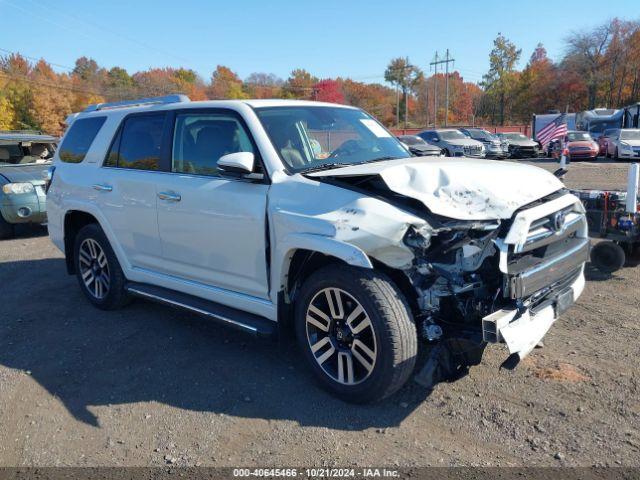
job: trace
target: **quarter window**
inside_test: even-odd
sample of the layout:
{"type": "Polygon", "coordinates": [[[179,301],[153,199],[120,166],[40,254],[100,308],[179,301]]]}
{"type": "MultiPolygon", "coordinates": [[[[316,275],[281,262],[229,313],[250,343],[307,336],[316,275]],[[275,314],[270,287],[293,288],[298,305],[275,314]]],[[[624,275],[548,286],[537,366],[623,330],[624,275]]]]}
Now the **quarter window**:
{"type": "Polygon", "coordinates": [[[115,138],[105,162],[105,166],[133,169],[148,170],[158,170],[159,168],[162,139],[165,118],[165,114],[155,114],[151,115],[132,116],[126,119],[122,127],[115,138]]]}
{"type": "Polygon", "coordinates": [[[83,161],[89,149],[101,127],[105,123],[106,117],[92,117],[94,118],[79,119],[73,122],[69,130],[65,136],[59,151],[59,157],[63,162],[70,163],[79,163],[83,161]]]}
{"type": "Polygon", "coordinates": [[[215,114],[178,114],[176,118],[172,160],[172,172],[215,176],[219,174],[217,163],[220,158],[227,154],[239,152],[247,152],[256,153],[249,136],[244,127],[236,117],[230,114],[217,113],[215,114]]]}

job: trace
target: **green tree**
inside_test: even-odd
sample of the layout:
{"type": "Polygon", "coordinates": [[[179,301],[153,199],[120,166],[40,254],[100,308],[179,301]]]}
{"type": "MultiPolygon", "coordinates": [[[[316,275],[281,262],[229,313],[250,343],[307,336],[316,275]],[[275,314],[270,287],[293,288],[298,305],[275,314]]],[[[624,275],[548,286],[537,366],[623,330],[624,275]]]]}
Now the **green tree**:
{"type": "Polygon", "coordinates": [[[521,49],[517,49],[515,45],[499,32],[497,38],[493,41],[494,46],[489,56],[489,63],[490,65],[488,73],[483,76],[483,80],[481,84],[487,94],[498,105],[499,124],[504,125],[506,109],[507,105],[510,100],[517,77],[515,67],[521,56],[521,49]]]}
{"type": "Polygon", "coordinates": [[[413,92],[414,88],[421,82],[423,75],[420,69],[410,64],[408,58],[397,57],[391,60],[386,69],[384,75],[386,81],[396,86],[402,93],[397,104],[398,111],[396,113],[398,119],[405,119],[403,114],[407,111],[405,102],[410,92],[413,92]]]}

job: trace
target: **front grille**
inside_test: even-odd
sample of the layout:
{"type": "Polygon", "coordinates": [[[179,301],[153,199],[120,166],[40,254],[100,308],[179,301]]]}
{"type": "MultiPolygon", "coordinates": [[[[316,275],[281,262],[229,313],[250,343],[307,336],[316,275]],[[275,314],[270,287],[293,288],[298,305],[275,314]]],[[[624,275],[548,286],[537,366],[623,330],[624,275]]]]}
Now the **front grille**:
{"type": "Polygon", "coordinates": [[[560,206],[556,209],[545,208],[546,203],[538,204],[527,210],[520,210],[516,215],[521,217],[518,222],[515,218],[511,223],[514,229],[526,219],[525,230],[518,230],[518,238],[514,239],[510,229],[506,238],[512,242],[506,252],[506,281],[511,299],[528,298],[580,269],[587,260],[589,252],[589,244],[586,220],[581,204],[572,196],[565,196],[552,200],[560,206]],[[535,212],[540,210],[541,214],[535,212]]]}
{"type": "Polygon", "coordinates": [[[464,146],[463,148],[465,155],[470,156],[480,156],[482,152],[482,147],[478,146],[464,146]]]}

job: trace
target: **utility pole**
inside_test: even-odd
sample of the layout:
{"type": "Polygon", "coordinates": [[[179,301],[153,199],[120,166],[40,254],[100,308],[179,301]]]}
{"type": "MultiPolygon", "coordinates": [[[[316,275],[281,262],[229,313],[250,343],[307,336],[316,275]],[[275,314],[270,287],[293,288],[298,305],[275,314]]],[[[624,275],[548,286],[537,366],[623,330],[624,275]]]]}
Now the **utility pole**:
{"type": "Polygon", "coordinates": [[[429,64],[434,67],[434,124],[434,128],[437,128],[437,111],[438,107],[437,98],[437,70],[439,62],[438,57],[438,53],[436,50],[435,56],[435,60],[429,64]]]}
{"type": "MultiPolygon", "coordinates": [[[[408,89],[406,84],[405,86],[404,98],[405,102],[405,110],[404,127],[405,133],[404,131],[405,135],[406,133],[408,118],[408,89]]],[[[407,68],[410,66],[408,57],[405,57],[405,68],[407,68]]],[[[406,73],[408,72],[405,72],[405,80],[406,78],[406,73]]]]}
{"type": "Polygon", "coordinates": [[[436,52],[434,61],[429,64],[433,65],[435,70],[434,79],[434,85],[435,99],[434,99],[436,110],[436,119],[437,117],[437,68],[439,64],[445,64],[445,88],[446,92],[445,107],[445,115],[444,126],[447,126],[448,122],[449,100],[449,63],[453,63],[455,60],[452,58],[450,58],[449,51],[447,48],[445,58],[442,60],[438,60],[438,52],[436,52]]]}

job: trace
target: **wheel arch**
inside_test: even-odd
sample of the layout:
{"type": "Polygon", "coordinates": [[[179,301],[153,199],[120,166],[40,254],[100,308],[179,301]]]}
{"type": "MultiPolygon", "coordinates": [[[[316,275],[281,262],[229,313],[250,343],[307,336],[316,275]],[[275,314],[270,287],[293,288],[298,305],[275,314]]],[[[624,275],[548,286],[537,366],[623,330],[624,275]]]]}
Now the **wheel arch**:
{"type": "Polygon", "coordinates": [[[70,210],[65,213],[64,222],[64,250],[67,273],[70,274],[75,274],[75,265],[73,257],[73,252],[75,243],[75,239],[79,231],[85,226],[91,224],[100,224],[96,217],[90,213],[80,210],[70,210]]]}
{"type": "MultiPolygon", "coordinates": [[[[279,280],[276,299],[278,307],[278,318],[285,330],[292,321],[292,308],[294,304],[297,292],[306,279],[317,270],[331,264],[341,264],[356,267],[376,270],[385,274],[393,281],[406,298],[413,313],[418,313],[418,301],[417,294],[405,272],[388,266],[382,262],[368,256],[362,251],[351,245],[343,244],[361,253],[354,256],[353,252],[349,253],[349,249],[340,248],[336,250],[328,248],[323,249],[313,248],[309,245],[288,249],[282,259],[280,272],[276,276],[279,280]]],[[[331,239],[325,238],[329,242],[343,243],[331,239]]]]}

